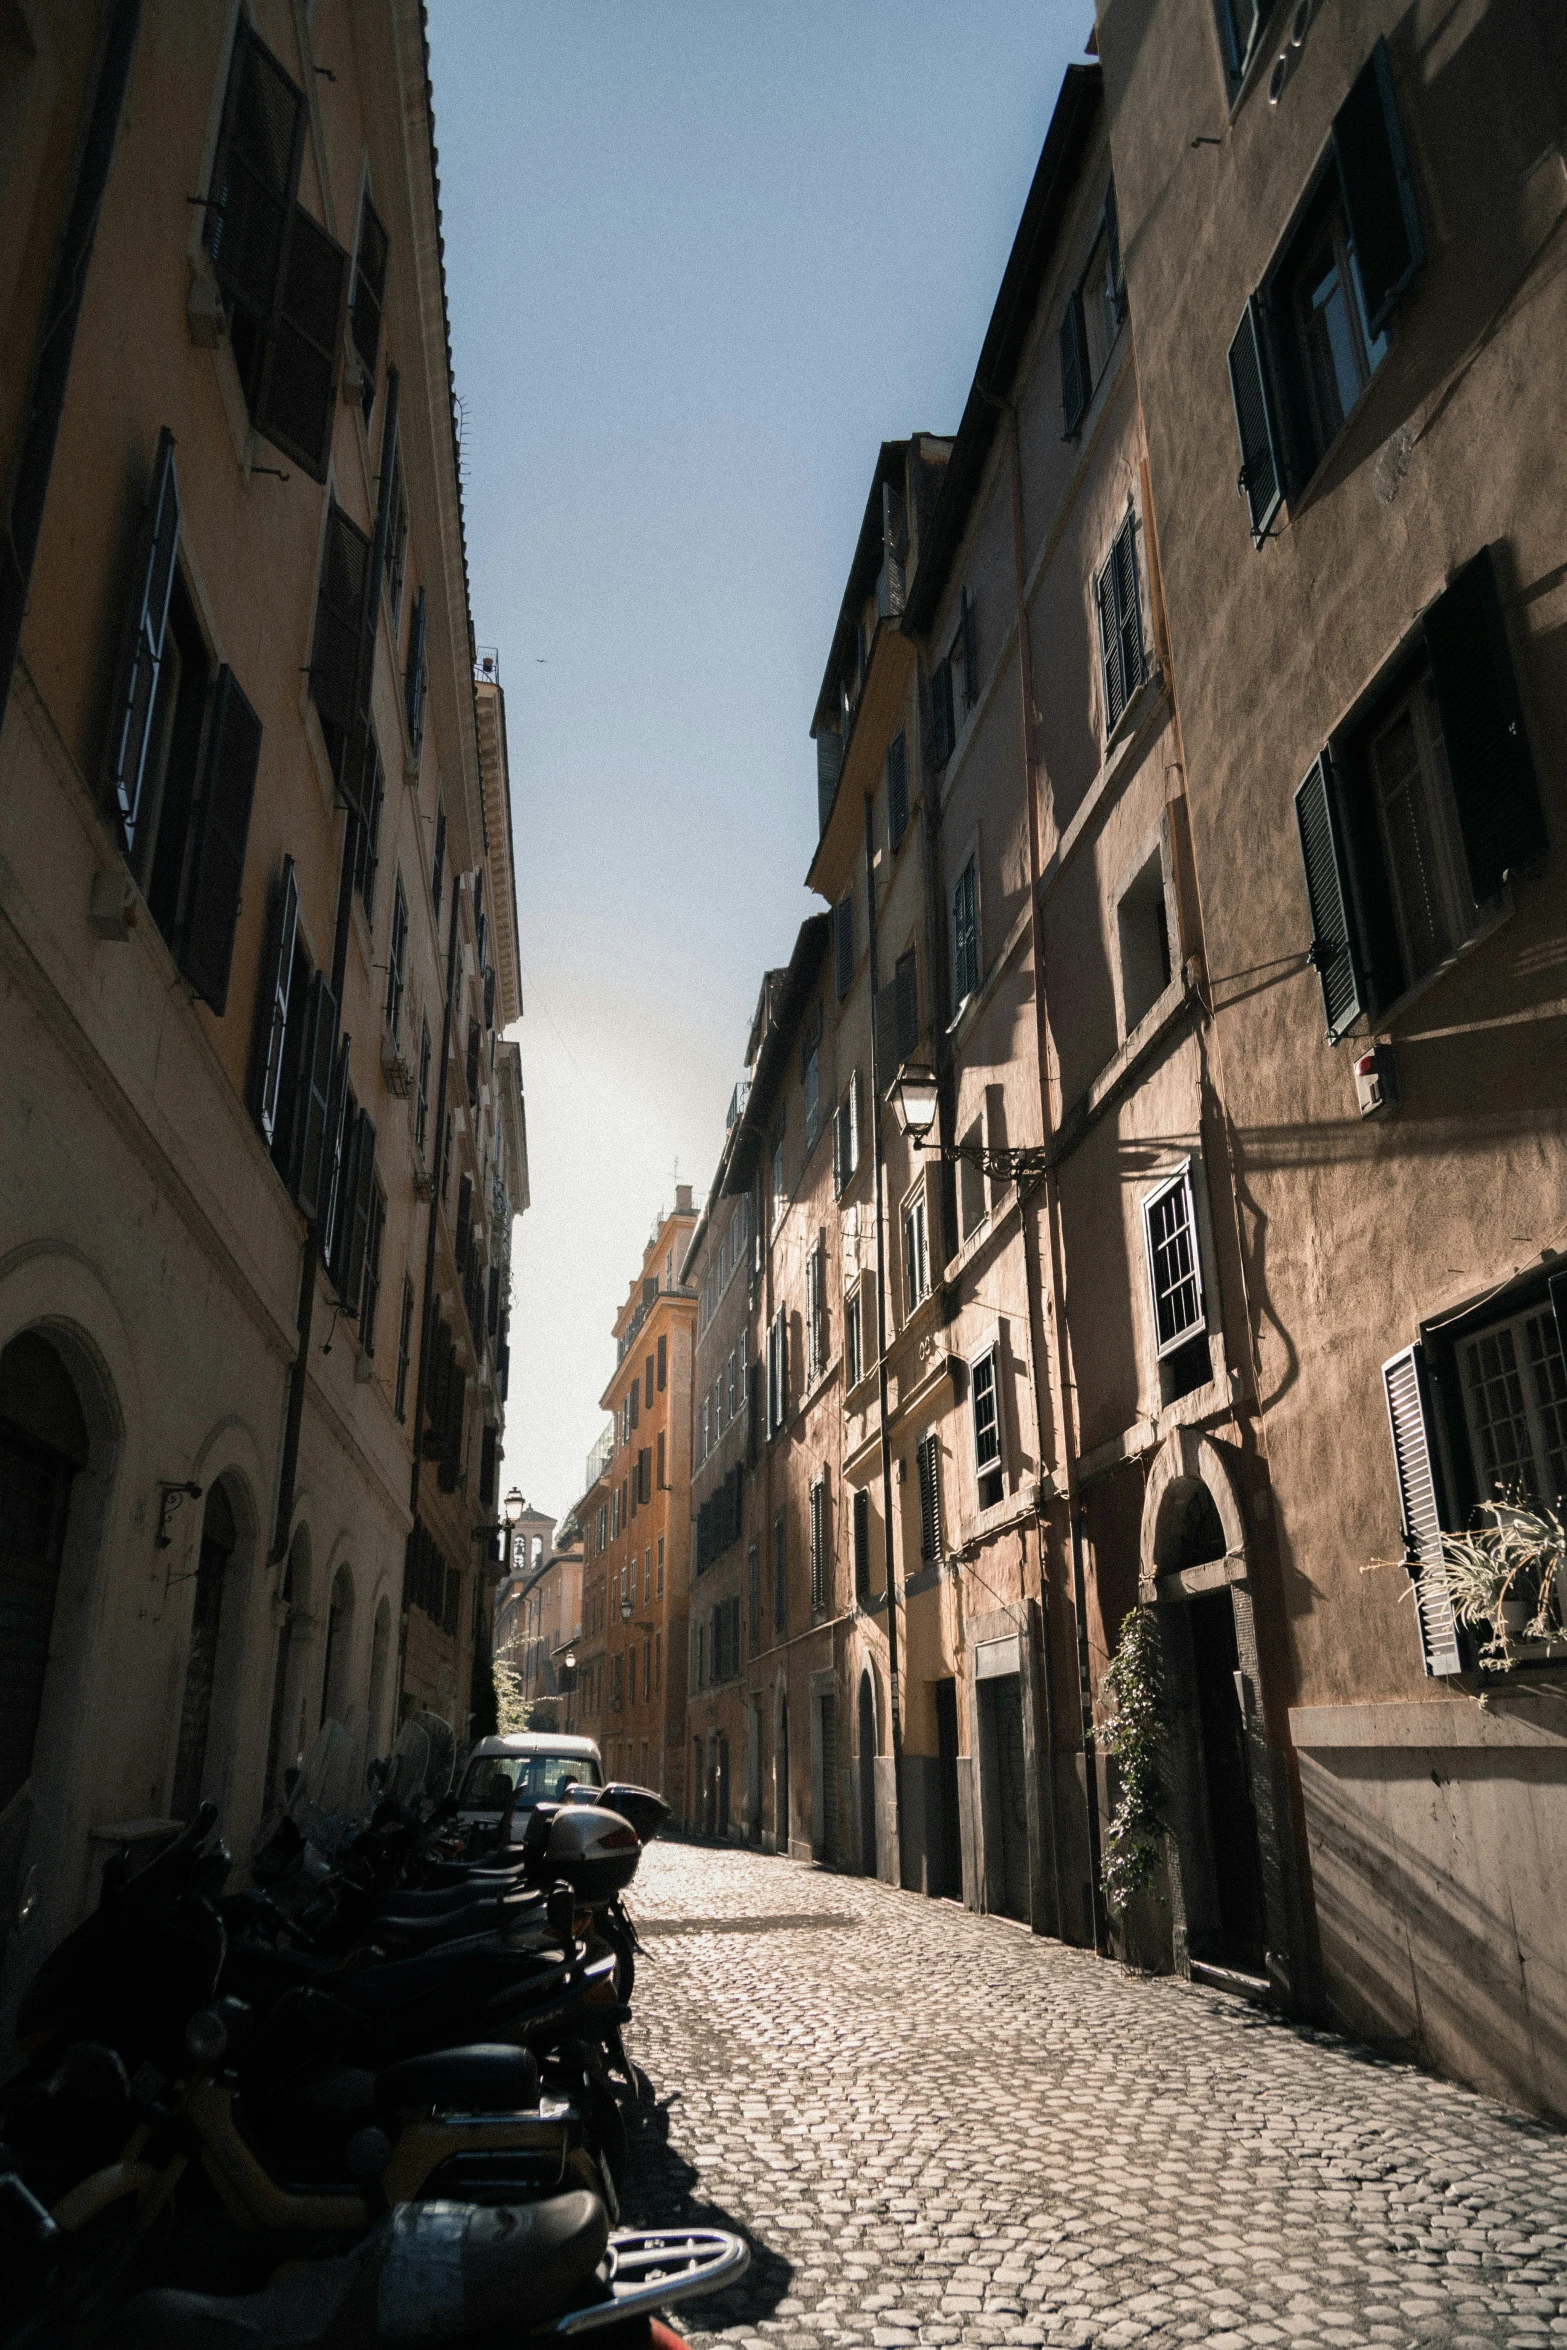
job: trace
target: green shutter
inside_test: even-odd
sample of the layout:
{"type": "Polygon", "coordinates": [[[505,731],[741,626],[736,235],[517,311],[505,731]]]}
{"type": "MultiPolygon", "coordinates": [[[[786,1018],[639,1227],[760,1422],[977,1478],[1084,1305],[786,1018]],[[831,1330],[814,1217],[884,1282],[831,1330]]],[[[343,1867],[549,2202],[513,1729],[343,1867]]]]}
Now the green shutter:
{"type": "Polygon", "coordinates": [[[255,1054],[256,1116],[264,1138],[270,1149],[276,1136],[280,1104],[291,985],[298,920],[298,886],[293,860],[286,855],[273,894],[267,955],[263,967],[263,990],[258,1011],[255,1054]]]}
{"type": "Polygon", "coordinates": [[[351,1163],[351,1189],[345,1195],[342,1213],[345,1233],[344,1272],[341,1292],[350,1315],[359,1312],[370,1228],[375,1172],[376,1132],[368,1113],[361,1110],[357,1117],[351,1163]]]}
{"type": "Polygon", "coordinates": [[[180,507],[172,435],[166,426],[160,431],[140,530],[128,624],[111,716],[107,765],[107,794],[127,855],[134,849],[143,779],[156,697],[180,527],[180,507]]]}
{"type": "Polygon", "coordinates": [[[344,741],[355,717],[358,651],[370,554],[370,542],[334,500],[329,507],[318,591],[310,674],[311,694],[332,746],[344,741]]]}
{"type": "Polygon", "coordinates": [[[1059,332],[1062,395],[1063,437],[1071,440],[1079,432],[1089,397],[1089,361],[1081,292],[1075,289],[1068,301],[1059,332]]]}
{"type": "Polygon", "coordinates": [[[291,214],[298,182],[306,125],[304,96],[264,44],[242,22],[236,38],[207,211],[206,236],[215,274],[233,313],[236,308],[248,326],[266,335],[274,325],[280,295],[291,214]]]}
{"type": "Polygon", "coordinates": [[[1490,548],[1485,548],[1467,564],[1424,617],[1424,628],[1473,894],[1477,905],[1496,895],[1510,873],[1541,855],[1547,846],[1544,819],[1490,548]]]}
{"type": "Polygon", "coordinates": [[[313,1221],[322,1205],[321,1187],[327,1137],[336,1041],[336,1001],[326,974],[316,973],[312,981],[306,1007],[300,1059],[298,1103],[294,1123],[294,1160],[290,1190],[304,1214],[313,1221]]]}
{"type": "Polygon", "coordinates": [[[219,1018],[225,1011],[262,733],[261,723],[226,665],[219,670],[193,832],[191,876],[178,960],[186,977],[219,1018]]]}
{"type": "Polygon", "coordinates": [[[345,1033],[340,1036],[329,1106],[322,1189],[322,1252],[329,1276],[340,1295],[343,1290],[343,1256],[346,1221],[345,1204],[352,1187],[351,1155],[354,1143],[356,1107],[353,1103],[349,1081],[350,1039],[345,1033]]]}
{"type": "Polygon", "coordinates": [[[1423,233],[1396,101],[1386,39],[1380,37],[1334,119],[1332,137],[1345,211],[1358,265],[1370,333],[1378,336],[1426,258],[1423,233]]]}
{"type": "Polygon", "coordinates": [[[254,409],[255,429],[319,483],[327,479],[337,398],[338,356],[349,265],[347,253],[296,203],[292,215],[275,329],[270,339],[254,409]]]}
{"type": "Polygon", "coordinates": [[[1463,1671],[1463,1658],[1443,1561],[1440,1512],[1433,1462],[1434,1448],[1422,1347],[1417,1344],[1403,1350],[1382,1366],[1400,1507],[1404,1562],[1413,1580],[1417,1626],[1427,1676],[1447,1676],[1463,1671]]]}
{"type": "Polygon", "coordinates": [[[1228,366],[1241,458],[1237,487],[1247,500],[1254,542],[1259,548],[1283,500],[1281,440],[1268,369],[1263,315],[1259,298],[1254,294],[1248,301],[1228,351],[1228,366]]]}
{"type": "Polygon", "coordinates": [[[1344,851],[1334,800],[1334,779],[1328,755],[1324,752],[1297,789],[1295,807],[1313,936],[1308,958],[1320,981],[1328,1042],[1335,1045],[1364,1007],[1364,993],[1351,925],[1344,851]]]}

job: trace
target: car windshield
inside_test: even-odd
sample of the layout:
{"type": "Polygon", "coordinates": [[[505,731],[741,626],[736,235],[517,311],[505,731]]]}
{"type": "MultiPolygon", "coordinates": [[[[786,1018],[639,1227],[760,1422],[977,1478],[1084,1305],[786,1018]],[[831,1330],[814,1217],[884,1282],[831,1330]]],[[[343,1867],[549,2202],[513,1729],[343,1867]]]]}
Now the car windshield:
{"type": "Polygon", "coordinates": [[[521,1812],[541,1801],[558,1801],[573,1781],[595,1786],[602,1784],[598,1767],[592,1756],[547,1753],[477,1756],[470,1761],[459,1794],[459,1810],[501,1810],[514,1783],[517,1789],[516,1808],[521,1812]]]}

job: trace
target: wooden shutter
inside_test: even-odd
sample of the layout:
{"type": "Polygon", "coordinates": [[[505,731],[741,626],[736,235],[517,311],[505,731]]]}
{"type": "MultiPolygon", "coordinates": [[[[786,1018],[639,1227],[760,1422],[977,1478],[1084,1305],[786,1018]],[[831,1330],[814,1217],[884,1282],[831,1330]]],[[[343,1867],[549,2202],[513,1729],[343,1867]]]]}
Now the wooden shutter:
{"type": "Polygon", "coordinates": [[[917,961],[915,950],[910,948],[896,960],[894,975],[895,1044],[896,1066],[901,1066],[917,1048],[919,1036],[917,961]]]}
{"type": "Polygon", "coordinates": [[[1136,549],[1136,515],[1129,513],[1113,544],[1112,556],[1115,584],[1116,616],[1121,655],[1123,693],[1128,702],[1146,676],[1136,549]]]}
{"type": "Polygon", "coordinates": [[[107,792],[127,854],[133,850],[179,537],[180,509],[172,434],[166,426],[160,431],[142,519],[125,640],[115,691],[109,733],[107,792]]]}
{"type": "Polygon", "coordinates": [[[290,995],[298,920],[298,885],[293,859],[286,855],[273,894],[268,948],[263,970],[263,991],[259,1009],[255,1063],[257,1088],[256,1115],[267,1146],[274,1144],[279,1117],[290,995]]]}
{"type": "Polygon", "coordinates": [[[300,1059],[297,1107],[294,1122],[294,1161],[290,1189],[302,1211],[313,1221],[321,1205],[320,1190],[328,1123],[336,1033],[336,1001],[326,974],[318,973],[313,977],[307,1002],[300,1059]]]}
{"type": "Polygon", "coordinates": [[[1542,854],[1547,846],[1543,812],[1489,546],[1463,567],[1451,585],[1425,615],[1424,628],[1472,889],[1477,904],[1497,894],[1511,872],[1542,854]]]}
{"type": "Polygon", "coordinates": [[[1435,1678],[1463,1671],[1463,1660],[1443,1560],[1440,1513],[1433,1463],[1433,1439],[1422,1347],[1415,1343],[1383,1364],[1383,1376],[1400,1502],[1405,1561],[1414,1581],[1417,1621],[1426,1674],[1435,1678]]]}
{"type": "Polygon", "coordinates": [[[1296,790],[1295,807],[1312,928],[1312,941],[1308,958],[1320,981],[1328,1043],[1336,1044],[1364,1007],[1364,988],[1351,926],[1345,852],[1335,801],[1335,781],[1328,754],[1324,752],[1296,790]]]}
{"type": "Polygon", "coordinates": [[[481,1030],[478,1019],[470,1019],[467,1047],[465,1072],[467,1091],[470,1106],[476,1106],[479,1086],[481,1030]]]}
{"type": "Polygon", "coordinates": [[[846,996],[853,982],[855,961],[854,948],[854,904],[852,890],[838,904],[835,910],[835,974],[837,994],[840,1000],[846,996]]]}
{"type": "Polygon", "coordinates": [[[365,375],[365,406],[367,414],[372,403],[376,377],[389,247],[387,234],[367,196],[363,200],[355,260],[351,308],[351,329],[355,347],[365,375]]]}
{"type": "Polygon", "coordinates": [[[864,1488],[855,1490],[853,1501],[853,1531],[855,1583],[856,1597],[863,1600],[869,1595],[870,1568],[869,1496],[864,1488]]]}
{"type": "Polygon", "coordinates": [[[1059,331],[1062,396],[1063,437],[1069,439],[1078,435],[1089,398],[1089,360],[1081,291],[1074,290],[1067,303],[1059,331]]]}
{"type": "Polygon", "coordinates": [[[345,1197],[343,1212],[345,1240],[342,1294],[350,1314],[359,1312],[365,1269],[375,1173],[376,1130],[367,1112],[360,1110],[356,1121],[351,1159],[351,1189],[345,1197]]]}
{"type": "Polygon", "coordinates": [[[311,695],[336,753],[355,721],[359,645],[371,543],[333,500],[329,508],[317,602],[310,674],[311,695]]]}
{"type": "Polygon", "coordinates": [[[1107,739],[1117,723],[1127,698],[1121,655],[1121,639],[1115,611],[1114,551],[1096,580],[1095,592],[1104,696],[1104,731],[1107,739]]]}
{"type": "Polygon", "coordinates": [[[1359,271],[1370,333],[1375,338],[1385,327],[1395,306],[1424,263],[1425,247],[1418,206],[1398,112],[1386,39],[1380,36],[1333,121],[1332,139],[1349,231],[1359,271]]]}
{"type": "Polygon", "coordinates": [[[459,1274],[465,1272],[471,1236],[473,1186],[471,1178],[465,1173],[460,1177],[459,1184],[455,1241],[455,1259],[459,1274]]]}
{"type": "Polygon", "coordinates": [[[823,729],[816,737],[819,831],[825,832],[833,804],[842,767],[844,742],[841,734],[823,729]]]}
{"type": "Polygon", "coordinates": [[[977,703],[979,691],[979,667],[976,608],[972,592],[965,586],[961,598],[961,635],[965,709],[972,709],[977,703]]]}
{"type": "Polygon", "coordinates": [[[917,1449],[917,1468],[919,1492],[922,1560],[933,1561],[939,1557],[941,1546],[941,1523],[938,1440],[933,1433],[920,1440],[917,1449]]]}
{"type": "Polygon", "coordinates": [[[252,327],[269,334],[276,318],[306,128],[304,95],[257,36],[242,22],[236,37],[207,213],[206,237],[214,271],[228,301],[252,327]]]}
{"type": "Polygon", "coordinates": [[[1259,548],[1281,504],[1283,493],[1281,440],[1266,358],[1265,324],[1258,296],[1250,296],[1229,348],[1228,366],[1241,458],[1237,487],[1247,500],[1254,543],[1259,548]]]}
{"type": "Polygon", "coordinates": [[[275,328],[270,342],[252,415],[257,430],[319,483],[327,478],[336,405],[339,348],[349,265],[347,254],[302,207],[294,205],[275,328]]]}
{"type": "Polygon", "coordinates": [[[225,1011],[262,732],[261,723],[226,665],[219,670],[193,832],[190,886],[178,960],[186,977],[219,1018],[225,1011]]]}
{"type": "Polygon", "coordinates": [[[661,1393],[665,1388],[667,1379],[667,1336],[660,1336],[657,1343],[656,1356],[656,1386],[661,1393]]]}
{"type": "Polygon", "coordinates": [[[897,850],[907,830],[909,818],[907,775],[907,750],[905,734],[900,730],[889,745],[886,754],[889,835],[893,851],[897,850]]]}
{"type": "Polygon", "coordinates": [[[405,704],[413,763],[417,766],[421,755],[426,686],[426,607],[425,592],[422,586],[416,592],[410,620],[410,631],[405,680],[405,704]]]}

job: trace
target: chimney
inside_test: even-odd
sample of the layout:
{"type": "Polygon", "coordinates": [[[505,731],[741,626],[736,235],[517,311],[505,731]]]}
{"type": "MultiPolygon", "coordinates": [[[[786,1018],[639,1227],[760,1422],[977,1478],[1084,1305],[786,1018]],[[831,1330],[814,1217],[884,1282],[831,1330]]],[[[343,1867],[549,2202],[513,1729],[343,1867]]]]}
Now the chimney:
{"type": "Polygon", "coordinates": [[[693,1213],[692,1185],[688,1184],[676,1184],[676,1214],[693,1213]]]}

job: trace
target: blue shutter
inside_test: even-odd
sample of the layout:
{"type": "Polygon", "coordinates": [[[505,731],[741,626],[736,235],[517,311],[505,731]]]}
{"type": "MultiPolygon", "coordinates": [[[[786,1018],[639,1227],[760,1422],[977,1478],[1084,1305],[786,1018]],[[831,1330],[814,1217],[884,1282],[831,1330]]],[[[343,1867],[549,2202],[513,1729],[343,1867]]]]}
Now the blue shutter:
{"type": "Polygon", "coordinates": [[[193,832],[190,884],[178,958],[185,976],[219,1018],[225,1010],[262,732],[261,723],[226,665],[219,670],[193,832]]]}
{"type": "Polygon", "coordinates": [[[1281,441],[1267,364],[1264,321],[1258,296],[1250,296],[1229,348],[1228,366],[1241,458],[1237,489],[1247,500],[1254,543],[1260,547],[1283,498],[1281,441]]]}
{"type": "Polygon", "coordinates": [[[1417,1623],[1425,1670],[1429,1677],[1447,1676],[1463,1671],[1463,1660],[1443,1558],[1440,1511],[1433,1465],[1434,1449],[1422,1347],[1417,1344],[1403,1350],[1382,1366],[1400,1505],[1405,1564],[1413,1580],[1417,1623]]]}
{"type": "Polygon", "coordinates": [[[1396,101],[1386,40],[1380,36],[1333,121],[1332,139],[1349,231],[1358,265],[1370,334],[1377,337],[1426,258],[1422,226],[1396,101]]]}
{"type": "Polygon", "coordinates": [[[160,669],[180,526],[180,508],[172,435],[166,426],[160,432],[150,480],[139,545],[126,645],[116,686],[109,736],[107,785],[127,855],[134,849],[144,773],[160,669]]]}
{"type": "Polygon", "coordinates": [[[1068,301],[1059,331],[1064,438],[1071,439],[1079,432],[1089,395],[1089,361],[1081,292],[1074,290],[1068,301]]]}
{"type": "Polygon", "coordinates": [[[1328,1042],[1335,1045],[1364,1007],[1364,993],[1351,925],[1344,849],[1334,799],[1334,778],[1329,757],[1323,753],[1296,791],[1295,807],[1313,937],[1308,958],[1320,981],[1328,1042]]]}
{"type": "Polygon", "coordinates": [[[1491,553],[1488,547],[1468,562],[1425,616],[1424,629],[1473,895],[1478,905],[1495,895],[1512,872],[1543,854],[1547,844],[1544,819],[1491,553]]]}

